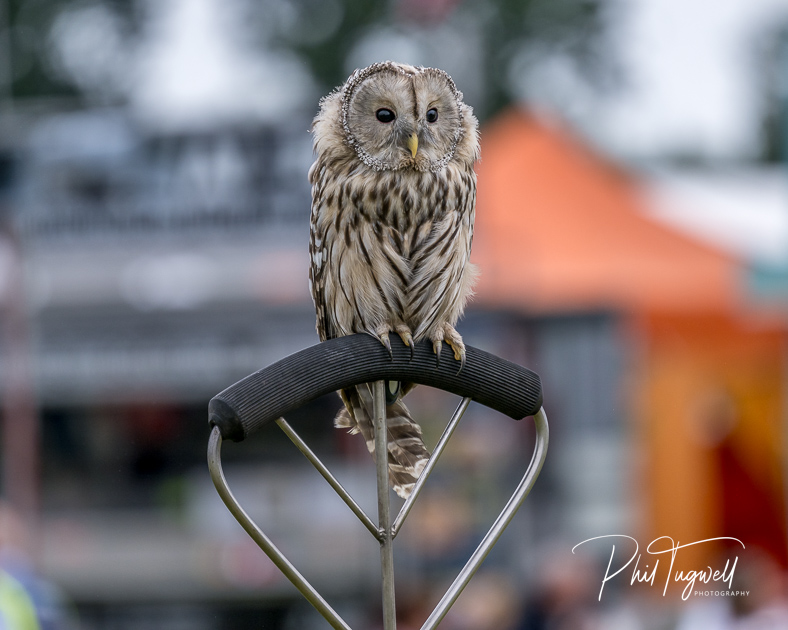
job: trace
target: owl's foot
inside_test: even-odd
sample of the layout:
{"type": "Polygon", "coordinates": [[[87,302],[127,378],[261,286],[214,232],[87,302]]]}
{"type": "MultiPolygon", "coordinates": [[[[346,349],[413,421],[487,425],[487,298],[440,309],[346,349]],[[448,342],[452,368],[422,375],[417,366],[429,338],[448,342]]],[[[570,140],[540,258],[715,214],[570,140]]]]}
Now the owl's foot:
{"type": "Polygon", "coordinates": [[[458,375],[464,367],[466,358],[465,346],[459,333],[450,324],[445,324],[442,331],[442,334],[432,338],[433,342],[433,348],[437,356],[438,366],[440,363],[440,353],[443,340],[452,348],[455,360],[460,361],[460,367],[457,373],[458,375]]]}
{"type": "Polygon", "coordinates": [[[404,344],[410,348],[410,360],[412,360],[414,355],[414,344],[411,331],[405,324],[400,323],[396,325],[382,324],[375,329],[375,334],[387,350],[393,360],[393,355],[389,333],[394,332],[400,336],[404,344]]]}
{"type": "Polygon", "coordinates": [[[410,359],[412,362],[414,355],[414,344],[411,332],[409,328],[405,324],[400,324],[395,327],[395,331],[401,338],[403,342],[406,346],[410,348],[410,359]]]}

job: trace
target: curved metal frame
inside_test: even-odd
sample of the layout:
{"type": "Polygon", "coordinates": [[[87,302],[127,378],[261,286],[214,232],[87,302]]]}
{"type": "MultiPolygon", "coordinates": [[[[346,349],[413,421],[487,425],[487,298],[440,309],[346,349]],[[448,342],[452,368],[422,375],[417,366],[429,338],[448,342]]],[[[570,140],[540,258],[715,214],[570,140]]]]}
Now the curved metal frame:
{"type": "MultiPolygon", "coordinates": [[[[282,417],[275,421],[316,468],[380,544],[384,630],[396,630],[393,554],[393,541],[400,529],[471,400],[467,396],[461,402],[449,422],[420,478],[392,524],[391,519],[386,458],[376,458],[378,502],[378,522],[377,526],[364,512],[325,466],[282,417]]],[[[425,623],[421,630],[433,630],[440,623],[508,525],[535,483],[545,460],[549,436],[548,422],[544,410],[541,406],[534,416],[536,439],[533,455],[526,471],[511,497],[491,527],[425,623]]],[[[351,630],[348,625],[244,511],[229,488],[222,469],[221,460],[222,431],[215,425],[211,432],[208,449],[208,463],[213,482],[224,503],[243,528],[281,571],[328,622],[334,629],[351,630]]],[[[376,452],[387,453],[387,432],[385,428],[385,395],[384,380],[374,381],[373,391],[376,452]]]]}

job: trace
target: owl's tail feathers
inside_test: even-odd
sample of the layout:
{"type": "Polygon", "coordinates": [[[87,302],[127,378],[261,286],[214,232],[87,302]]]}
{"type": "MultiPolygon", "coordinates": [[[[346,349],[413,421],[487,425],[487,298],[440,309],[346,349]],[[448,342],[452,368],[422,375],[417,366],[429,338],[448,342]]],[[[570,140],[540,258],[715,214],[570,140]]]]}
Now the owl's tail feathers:
{"type": "MultiPolygon", "coordinates": [[[[423,441],[421,428],[412,418],[408,409],[400,398],[386,407],[389,482],[396,493],[403,498],[408,498],[416,481],[426,465],[430,455],[423,441]]],[[[339,393],[345,405],[336,416],[335,427],[348,429],[350,433],[361,433],[371,454],[375,455],[375,445],[373,425],[373,401],[371,387],[366,384],[343,390],[339,393]]]]}

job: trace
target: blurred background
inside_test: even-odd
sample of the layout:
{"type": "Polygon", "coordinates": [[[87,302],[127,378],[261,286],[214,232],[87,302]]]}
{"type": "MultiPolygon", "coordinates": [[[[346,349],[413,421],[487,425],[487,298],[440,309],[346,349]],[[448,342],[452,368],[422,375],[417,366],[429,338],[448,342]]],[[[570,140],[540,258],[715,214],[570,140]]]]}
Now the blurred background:
{"type": "MultiPolygon", "coordinates": [[[[459,327],[467,342],[527,366],[541,374],[552,435],[546,466],[524,508],[441,627],[456,630],[788,628],[786,498],[788,432],[788,0],[386,0],[0,0],[0,483],[0,628],[103,630],[308,630],[327,627],[234,522],[211,486],[205,461],[208,399],[235,380],[317,341],[307,281],[309,127],[319,100],[357,68],[385,59],[445,68],[481,120],[482,150],[474,258],[482,270],[476,297],[459,327]],[[733,588],[750,592],[744,597],[681,596],[682,583],[664,589],[665,561],[654,586],[631,584],[627,570],[598,594],[611,545],[575,545],[592,537],[626,533],[645,547],[661,535],[685,543],[720,537],[737,537],[747,549],[716,541],[682,550],[673,568],[698,571],[738,557],[733,588]]],[[[377,627],[380,612],[377,544],[274,426],[245,444],[224,446],[225,470],[238,498],[353,627],[377,627]]],[[[418,628],[511,493],[531,456],[533,429],[473,404],[397,543],[399,628],[418,628]]],[[[328,395],[288,418],[371,514],[375,510],[373,466],[361,440],[331,428],[339,399],[328,395]]],[[[414,412],[433,446],[457,400],[423,388],[412,393],[414,412]]]]}

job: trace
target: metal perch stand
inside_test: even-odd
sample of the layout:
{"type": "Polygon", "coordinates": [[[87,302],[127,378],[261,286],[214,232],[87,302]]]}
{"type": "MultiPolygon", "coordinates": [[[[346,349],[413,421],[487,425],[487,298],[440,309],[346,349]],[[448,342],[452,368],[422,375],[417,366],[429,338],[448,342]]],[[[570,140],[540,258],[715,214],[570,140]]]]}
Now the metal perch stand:
{"type": "Polygon", "coordinates": [[[458,363],[445,350],[443,359],[438,366],[430,342],[416,343],[413,354],[397,337],[392,337],[392,355],[373,337],[361,334],[330,340],[292,355],[243,379],[214,397],[209,403],[209,421],[212,427],[208,450],[208,461],[212,479],[224,503],[251,537],[334,629],[351,630],[348,625],[251,519],[236,500],[226,482],[221,465],[221,444],[224,439],[241,441],[263,426],[275,421],[326,480],[380,544],[384,630],[396,630],[393,554],[393,542],[470,401],[474,400],[517,420],[533,415],[536,429],[536,443],[529,466],[508,502],[421,629],[430,630],[438,626],[511,520],[533,486],[545,459],[548,440],[548,423],[542,404],[541,382],[534,372],[467,345],[465,367],[457,374],[458,363]],[[412,382],[442,389],[461,396],[462,400],[449,422],[420,478],[395,519],[391,521],[386,457],[376,457],[378,508],[377,525],[361,508],[282,416],[321,395],[362,383],[373,383],[375,442],[376,453],[387,453],[385,386],[387,380],[412,382]]]}

